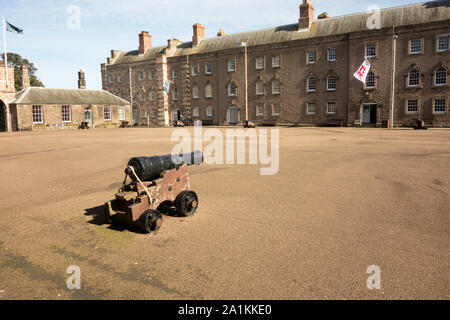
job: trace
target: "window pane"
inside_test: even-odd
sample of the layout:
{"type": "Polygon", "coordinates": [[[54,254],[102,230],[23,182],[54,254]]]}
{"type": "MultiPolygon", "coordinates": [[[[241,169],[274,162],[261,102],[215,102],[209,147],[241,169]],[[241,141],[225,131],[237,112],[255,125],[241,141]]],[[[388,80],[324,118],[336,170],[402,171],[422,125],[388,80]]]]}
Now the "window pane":
{"type": "Polygon", "coordinates": [[[272,66],[275,68],[280,67],[280,56],[275,56],[274,55],[273,60],[272,66]]]}
{"type": "Polygon", "coordinates": [[[111,119],[111,111],[110,106],[105,106],[104,109],[104,118],[106,121],[110,121],[111,119]]]}
{"type": "Polygon", "coordinates": [[[256,105],[256,116],[264,116],[264,105],[256,105]]]}
{"type": "Polygon", "coordinates": [[[66,105],[67,106],[62,106],[62,121],[65,122],[70,122],[71,120],[71,110],[70,106],[66,105]]]}
{"type": "Polygon", "coordinates": [[[235,61],[233,60],[229,61],[228,62],[228,71],[235,71],[235,61]]]}
{"type": "Polygon", "coordinates": [[[336,112],[336,102],[328,102],[327,105],[327,113],[331,114],[335,114],[336,112]]]}
{"type": "Polygon", "coordinates": [[[449,37],[447,36],[443,37],[439,37],[438,40],[438,51],[445,51],[449,49],[449,37]]]}
{"type": "Polygon", "coordinates": [[[336,49],[329,49],[328,52],[328,61],[336,61],[336,49]]]}
{"type": "Polygon", "coordinates": [[[420,40],[411,40],[410,45],[410,51],[412,54],[421,53],[421,45],[422,41],[420,40]]]}
{"type": "Polygon", "coordinates": [[[373,72],[369,72],[366,78],[366,88],[374,88],[375,86],[375,76],[373,72]]]}
{"type": "Polygon", "coordinates": [[[411,70],[409,74],[409,86],[418,86],[420,83],[420,75],[419,71],[414,69],[415,70],[411,70]]]}
{"type": "Polygon", "coordinates": [[[33,123],[42,123],[43,121],[43,115],[42,106],[32,106],[33,123]]]}
{"type": "Polygon", "coordinates": [[[314,77],[310,77],[308,80],[308,91],[316,91],[316,78],[314,77]]]}
{"type": "Polygon", "coordinates": [[[335,90],[336,88],[336,77],[334,76],[329,76],[327,79],[327,89],[330,90],[335,90]]]}
{"type": "Polygon", "coordinates": [[[436,99],[434,103],[434,112],[437,113],[445,113],[446,109],[446,100],[444,99],[436,99]]]}
{"type": "Polygon", "coordinates": [[[278,80],[274,80],[272,83],[272,90],[273,94],[279,94],[281,92],[280,81],[278,80]]]}
{"type": "Polygon", "coordinates": [[[264,83],[260,82],[259,81],[256,85],[257,96],[258,95],[264,95],[264,83]]]}
{"type": "Polygon", "coordinates": [[[407,112],[410,113],[417,113],[418,111],[418,100],[408,100],[407,105],[407,112]]]}
{"type": "Polygon", "coordinates": [[[445,68],[441,67],[437,69],[436,68],[435,79],[435,84],[438,85],[443,85],[447,84],[447,71],[445,68]]]}
{"type": "Polygon", "coordinates": [[[308,51],[308,63],[312,63],[316,62],[316,51],[314,50],[312,51],[308,51]]]}
{"type": "Polygon", "coordinates": [[[279,116],[281,113],[281,106],[279,105],[273,105],[273,116],[279,116]]]}
{"type": "Polygon", "coordinates": [[[259,70],[264,69],[264,59],[263,57],[259,57],[257,58],[256,59],[256,69],[259,70]]]}
{"type": "Polygon", "coordinates": [[[376,55],[376,48],[375,44],[369,44],[367,45],[366,46],[366,57],[375,57],[376,55]]]}
{"type": "Polygon", "coordinates": [[[315,114],[315,103],[308,103],[307,106],[307,113],[310,114],[315,114]]]}

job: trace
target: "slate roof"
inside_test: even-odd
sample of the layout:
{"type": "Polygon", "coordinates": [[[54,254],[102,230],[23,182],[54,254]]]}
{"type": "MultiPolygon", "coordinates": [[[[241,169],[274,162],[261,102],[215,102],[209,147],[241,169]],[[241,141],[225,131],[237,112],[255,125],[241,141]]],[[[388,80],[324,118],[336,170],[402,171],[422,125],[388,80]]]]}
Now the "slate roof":
{"type": "MultiPolygon", "coordinates": [[[[367,20],[373,14],[364,12],[319,20],[314,20],[311,25],[309,30],[297,30],[298,23],[254,31],[234,34],[202,40],[197,48],[192,48],[192,42],[186,42],[179,45],[173,56],[181,56],[195,54],[206,53],[235,48],[237,43],[244,42],[249,46],[253,46],[293,41],[304,39],[367,31],[367,20]]],[[[450,27],[450,0],[440,0],[391,8],[381,10],[381,28],[391,28],[394,26],[405,26],[426,23],[436,21],[442,21],[450,27]]],[[[150,60],[155,58],[165,50],[165,46],[150,48],[144,55],[138,55],[138,51],[121,52],[112,64],[120,64],[150,60]]]]}
{"type": "Polygon", "coordinates": [[[129,102],[106,91],[102,90],[69,89],[54,89],[38,87],[29,87],[17,93],[15,99],[10,102],[10,104],[40,104],[38,105],[50,104],[86,105],[92,104],[127,105],[129,102]]]}

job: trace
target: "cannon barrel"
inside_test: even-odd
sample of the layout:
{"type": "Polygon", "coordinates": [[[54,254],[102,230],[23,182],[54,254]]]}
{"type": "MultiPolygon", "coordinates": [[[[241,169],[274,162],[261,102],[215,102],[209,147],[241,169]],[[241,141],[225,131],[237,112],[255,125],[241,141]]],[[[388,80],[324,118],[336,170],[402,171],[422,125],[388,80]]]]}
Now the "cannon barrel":
{"type": "Polygon", "coordinates": [[[203,161],[203,153],[200,151],[195,151],[191,153],[181,154],[170,154],[161,156],[141,157],[135,157],[129,160],[127,169],[125,169],[125,173],[130,176],[132,180],[136,180],[135,176],[130,171],[129,166],[133,167],[136,174],[143,181],[149,181],[158,178],[163,171],[170,170],[175,168],[183,164],[190,165],[200,165],[203,161]]]}

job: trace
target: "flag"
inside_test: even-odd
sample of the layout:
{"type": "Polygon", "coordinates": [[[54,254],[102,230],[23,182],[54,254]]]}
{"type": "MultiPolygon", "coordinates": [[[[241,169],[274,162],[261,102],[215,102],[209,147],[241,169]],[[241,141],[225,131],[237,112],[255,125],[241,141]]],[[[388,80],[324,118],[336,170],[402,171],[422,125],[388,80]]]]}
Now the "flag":
{"type": "Polygon", "coordinates": [[[8,22],[6,21],[5,20],[6,24],[6,31],[9,31],[16,34],[23,34],[23,30],[17,27],[16,27],[8,22]]]}
{"type": "Polygon", "coordinates": [[[167,80],[164,84],[164,89],[167,94],[169,94],[170,90],[170,82],[168,81],[167,80]]]}
{"type": "Polygon", "coordinates": [[[371,66],[370,62],[366,59],[365,60],[359,68],[354,74],[354,77],[360,81],[364,83],[366,82],[366,78],[371,66]]]}

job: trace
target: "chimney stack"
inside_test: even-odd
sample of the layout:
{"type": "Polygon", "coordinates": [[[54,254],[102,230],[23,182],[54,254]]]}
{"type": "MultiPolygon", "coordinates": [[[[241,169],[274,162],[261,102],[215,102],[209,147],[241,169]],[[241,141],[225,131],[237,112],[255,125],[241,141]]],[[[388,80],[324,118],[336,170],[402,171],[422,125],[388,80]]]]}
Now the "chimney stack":
{"type": "Polygon", "coordinates": [[[298,29],[309,29],[309,28],[311,24],[314,19],[314,8],[311,3],[311,0],[303,0],[303,2],[300,6],[300,17],[299,22],[298,29]]]}
{"type": "Polygon", "coordinates": [[[22,85],[22,89],[24,89],[30,87],[30,81],[28,69],[26,65],[24,63],[22,66],[22,80],[21,78],[22,85]]]}
{"type": "Polygon", "coordinates": [[[193,38],[192,45],[193,47],[197,47],[200,42],[205,38],[204,32],[205,28],[204,26],[198,23],[197,23],[193,25],[193,38]]]}
{"type": "Polygon", "coordinates": [[[83,71],[83,70],[80,69],[79,73],[78,71],[78,89],[86,89],[86,86],[85,75],[83,71]]]}
{"type": "Polygon", "coordinates": [[[139,54],[145,54],[146,50],[151,48],[151,38],[152,36],[146,31],[142,31],[139,35],[139,48],[138,50],[139,54]]]}

